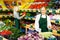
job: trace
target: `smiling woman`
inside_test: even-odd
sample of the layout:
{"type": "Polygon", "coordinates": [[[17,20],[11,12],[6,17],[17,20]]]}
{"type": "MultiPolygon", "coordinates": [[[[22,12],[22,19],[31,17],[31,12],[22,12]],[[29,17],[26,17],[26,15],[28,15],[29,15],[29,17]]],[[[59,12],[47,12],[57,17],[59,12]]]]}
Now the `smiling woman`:
{"type": "Polygon", "coordinates": [[[49,16],[47,15],[46,14],[46,9],[47,8],[43,7],[41,9],[41,14],[37,15],[35,21],[35,30],[39,32],[47,32],[51,29],[51,25],[49,16]]]}
{"type": "Polygon", "coordinates": [[[18,6],[14,6],[13,10],[15,11],[13,11],[14,17],[15,27],[19,29],[21,30],[19,31],[23,32],[24,28],[23,30],[20,26],[20,19],[21,19],[25,16],[25,12],[22,16],[19,16],[18,9],[19,11],[19,7],[18,6]]]}
{"type": "Polygon", "coordinates": [[[43,15],[46,14],[46,9],[47,8],[43,7],[41,8],[41,12],[43,15]]]}

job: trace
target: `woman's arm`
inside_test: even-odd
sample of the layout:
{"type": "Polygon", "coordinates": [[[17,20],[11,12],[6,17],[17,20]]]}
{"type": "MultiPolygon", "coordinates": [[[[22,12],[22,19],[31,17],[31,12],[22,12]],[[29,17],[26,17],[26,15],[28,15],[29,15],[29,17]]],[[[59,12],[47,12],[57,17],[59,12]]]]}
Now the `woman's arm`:
{"type": "Polygon", "coordinates": [[[47,16],[47,25],[48,29],[51,29],[52,28],[50,18],[51,17],[47,16]]]}
{"type": "Polygon", "coordinates": [[[14,18],[21,19],[26,15],[20,16],[18,16],[20,15],[16,12],[14,12],[14,18]]]}
{"type": "Polygon", "coordinates": [[[26,15],[24,15],[19,18],[21,19],[26,15]]]}
{"type": "Polygon", "coordinates": [[[40,15],[37,15],[35,21],[35,30],[39,32],[41,32],[41,29],[39,27],[39,23],[40,15]]]}

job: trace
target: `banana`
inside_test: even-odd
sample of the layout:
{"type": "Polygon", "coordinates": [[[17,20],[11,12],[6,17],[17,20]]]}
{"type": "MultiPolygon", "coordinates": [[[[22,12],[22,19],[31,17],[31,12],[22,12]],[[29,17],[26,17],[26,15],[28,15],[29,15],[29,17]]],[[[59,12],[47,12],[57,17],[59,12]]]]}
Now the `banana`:
{"type": "Polygon", "coordinates": [[[25,9],[28,9],[31,4],[27,4],[25,7],[25,9]]]}
{"type": "Polygon", "coordinates": [[[20,9],[28,9],[31,4],[30,3],[32,3],[34,0],[21,0],[21,3],[22,5],[21,6],[20,9]],[[29,3],[29,4],[28,4],[29,3]]]}
{"type": "Polygon", "coordinates": [[[7,8],[4,3],[3,0],[1,0],[0,3],[1,4],[3,9],[6,10],[7,8]]]}

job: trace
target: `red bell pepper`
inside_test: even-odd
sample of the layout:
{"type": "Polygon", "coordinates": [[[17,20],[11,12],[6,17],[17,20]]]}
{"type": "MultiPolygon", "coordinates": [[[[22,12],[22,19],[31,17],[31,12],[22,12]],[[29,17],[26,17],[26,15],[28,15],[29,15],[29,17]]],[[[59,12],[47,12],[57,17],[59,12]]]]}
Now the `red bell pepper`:
{"type": "Polygon", "coordinates": [[[7,35],[13,34],[12,33],[12,32],[8,30],[3,30],[1,33],[2,36],[7,35]]]}

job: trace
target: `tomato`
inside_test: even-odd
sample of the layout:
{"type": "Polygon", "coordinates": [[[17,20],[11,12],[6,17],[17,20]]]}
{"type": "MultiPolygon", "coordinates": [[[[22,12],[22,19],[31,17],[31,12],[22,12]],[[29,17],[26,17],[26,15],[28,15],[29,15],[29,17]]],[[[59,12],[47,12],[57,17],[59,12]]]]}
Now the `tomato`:
{"type": "Polygon", "coordinates": [[[34,4],[34,7],[32,8],[36,9],[37,8],[37,4],[34,4]]]}
{"type": "Polygon", "coordinates": [[[23,12],[22,15],[26,15],[26,12],[23,12]]]}
{"type": "Polygon", "coordinates": [[[1,33],[2,36],[7,35],[13,34],[12,33],[12,32],[8,30],[3,30],[1,33]]]}
{"type": "Polygon", "coordinates": [[[29,8],[32,9],[34,8],[34,5],[31,4],[29,8]]]}

